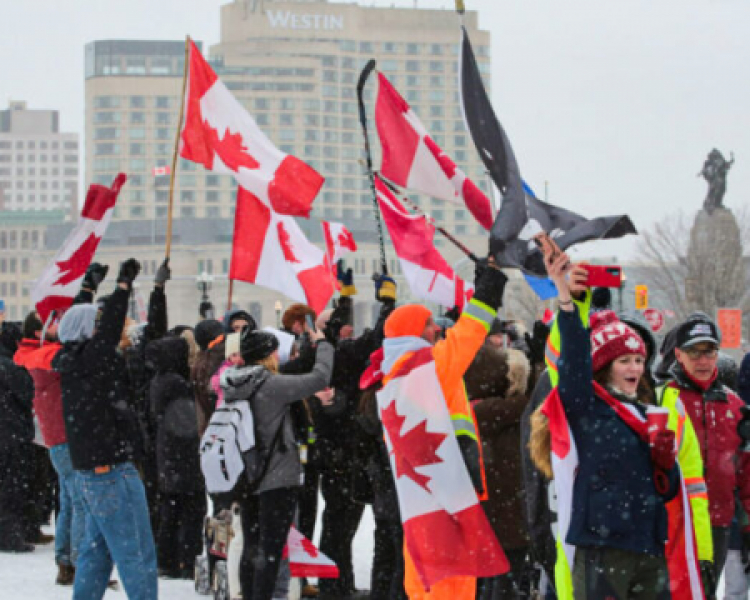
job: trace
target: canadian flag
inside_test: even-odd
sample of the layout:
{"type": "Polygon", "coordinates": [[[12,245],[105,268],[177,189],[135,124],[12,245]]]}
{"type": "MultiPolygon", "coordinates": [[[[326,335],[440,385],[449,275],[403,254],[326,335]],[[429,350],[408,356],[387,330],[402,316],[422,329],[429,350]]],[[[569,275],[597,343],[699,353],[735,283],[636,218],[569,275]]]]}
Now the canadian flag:
{"type": "Polygon", "coordinates": [[[171,170],[170,166],[157,166],[152,169],[152,173],[154,177],[165,176],[171,174],[171,170]]]}
{"type": "Polygon", "coordinates": [[[494,214],[490,201],[453,161],[433,140],[415,113],[385,77],[379,73],[379,92],[376,105],[376,123],[382,147],[382,160],[381,173],[385,178],[402,187],[415,190],[459,205],[464,204],[479,223],[488,231],[493,226],[494,214]]]}
{"type": "Polygon", "coordinates": [[[324,252],[309,242],[294,218],[276,213],[251,192],[240,187],[237,196],[232,254],[230,270],[230,279],[249,282],[278,291],[300,302],[305,303],[317,312],[324,310],[334,291],[324,252]]]}
{"type": "Polygon", "coordinates": [[[289,533],[284,554],[288,555],[291,577],[304,578],[314,577],[321,578],[338,578],[339,570],[335,563],[328,557],[319,551],[317,547],[294,527],[292,526],[289,533]]]}
{"type": "Polygon", "coordinates": [[[326,252],[332,264],[343,258],[347,255],[357,250],[357,245],[351,232],[342,223],[321,221],[326,245],[326,252]]]}
{"type": "Polygon", "coordinates": [[[422,215],[411,215],[383,182],[376,175],[375,182],[378,198],[378,203],[403,272],[413,294],[421,299],[439,304],[447,308],[455,306],[463,307],[473,295],[473,286],[457,276],[450,266],[434,246],[435,227],[422,215]]]}
{"type": "Polygon", "coordinates": [[[89,188],[84,206],[79,220],[52,261],[43,272],[31,291],[31,298],[42,321],[46,321],[51,311],[62,312],[71,305],[80,288],[81,282],[93,258],[99,244],[108,226],[121,188],[127,179],[125,173],[119,173],[110,188],[93,183],[89,188]]]}
{"type": "Polygon", "coordinates": [[[313,202],[325,179],[302,161],[277,149],[259,128],[253,119],[219,79],[200,53],[194,43],[190,40],[189,53],[189,73],[185,99],[185,119],[180,138],[180,157],[201,164],[207,169],[218,173],[233,174],[239,185],[253,194],[268,207],[280,214],[308,217],[313,202]]]}
{"type": "Polygon", "coordinates": [[[376,395],[395,481],[404,533],[405,545],[426,590],[443,579],[460,576],[489,577],[508,572],[508,562],[480,504],[463,459],[445,399],[438,378],[431,346],[415,351],[409,358],[397,364],[382,390],[376,395]]]}

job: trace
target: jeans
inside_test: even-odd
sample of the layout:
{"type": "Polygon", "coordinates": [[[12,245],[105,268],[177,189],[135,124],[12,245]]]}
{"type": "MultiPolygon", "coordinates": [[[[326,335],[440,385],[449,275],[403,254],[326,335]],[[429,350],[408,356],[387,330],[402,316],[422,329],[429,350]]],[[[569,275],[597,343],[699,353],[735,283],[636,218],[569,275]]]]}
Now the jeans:
{"type": "Polygon", "coordinates": [[[750,577],[745,572],[745,566],[741,560],[741,550],[732,550],[730,549],[727,554],[724,571],[725,591],[724,600],[747,600],[750,589],[750,577]]]}
{"type": "Polygon", "coordinates": [[[97,474],[92,471],[78,471],[77,476],[85,514],[85,533],[79,552],[74,588],[73,600],[97,600],[103,598],[115,562],[128,598],[132,600],[156,600],[158,583],[156,556],[144,487],[137,471],[131,462],[112,465],[107,473],[97,474]]]}
{"type": "Polygon", "coordinates": [[[76,565],[78,552],[84,531],[84,510],[75,472],[72,466],[68,443],[53,446],[49,451],[50,460],[58,476],[59,484],[59,512],[56,520],[55,541],[55,556],[57,564],[68,565],[76,565]]]}

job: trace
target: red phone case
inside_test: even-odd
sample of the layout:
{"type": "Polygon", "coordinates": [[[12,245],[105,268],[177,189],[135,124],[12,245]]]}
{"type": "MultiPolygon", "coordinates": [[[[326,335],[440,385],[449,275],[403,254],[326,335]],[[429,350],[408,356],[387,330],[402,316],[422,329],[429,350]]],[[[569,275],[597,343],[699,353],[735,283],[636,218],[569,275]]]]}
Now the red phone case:
{"type": "Polygon", "coordinates": [[[584,269],[589,273],[585,284],[589,287],[600,287],[617,288],[621,287],[622,279],[622,268],[618,266],[592,265],[582,265],[584,269]]]}

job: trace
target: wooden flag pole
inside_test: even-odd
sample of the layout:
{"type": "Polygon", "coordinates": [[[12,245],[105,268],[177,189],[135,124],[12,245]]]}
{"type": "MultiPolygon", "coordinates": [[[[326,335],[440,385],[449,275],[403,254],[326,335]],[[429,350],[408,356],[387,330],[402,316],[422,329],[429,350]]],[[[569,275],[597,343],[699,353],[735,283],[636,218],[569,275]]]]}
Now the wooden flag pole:
{"type": "Polygon", "coordinates": [[[230,278],[229,281],[228,294],[227,307],[227,311],[230,311],[232,308],[232,298],[233,294],[234,280],[230,278]]]}
{"type": "Polygon", "coordinates": [[[184,65],[182,87],[182,93],[180,99],[180,106],[171,170],[166,233],[165,238],[165,258],[169,258],[171,253],[172,233],[173,209],[174,204],[173,200],[179,148],[179,144],[184,115],[185,95],[188,75],[190,51],[190,36],[186,36],[184,65]]]}

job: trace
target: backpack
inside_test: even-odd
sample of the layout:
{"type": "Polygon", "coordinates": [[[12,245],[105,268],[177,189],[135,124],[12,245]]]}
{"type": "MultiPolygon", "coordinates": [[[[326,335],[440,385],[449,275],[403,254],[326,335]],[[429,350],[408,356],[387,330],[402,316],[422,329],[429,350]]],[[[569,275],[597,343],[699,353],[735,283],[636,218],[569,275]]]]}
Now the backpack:
{"type": "Polygon", "coordinates": [[[252,410],[248,401],[240,401],[225,405],[215,411],[201,440],[200,449],[201,469],[203,473],[208,493],[228,492],[233,489],[246,466],[246,462],[251,465],[252,471],[247,473],[249,477],[257,474],[257,466],[260,462],[258,455],[252,410]]]}

